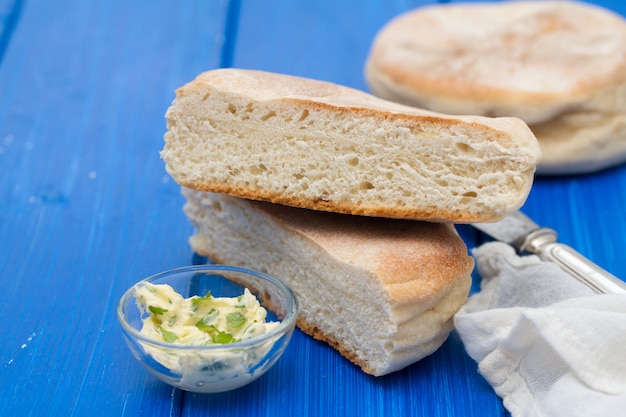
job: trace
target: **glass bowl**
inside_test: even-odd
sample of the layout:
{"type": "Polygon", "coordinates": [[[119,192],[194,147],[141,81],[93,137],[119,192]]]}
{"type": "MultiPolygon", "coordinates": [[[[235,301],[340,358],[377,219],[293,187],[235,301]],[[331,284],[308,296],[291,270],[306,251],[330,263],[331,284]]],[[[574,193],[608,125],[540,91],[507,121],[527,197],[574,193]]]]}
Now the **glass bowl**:
{"type": "Polygon", "coordinates": [[[170,385],[183,390],[204,393],[213,393],[231,390],[241,387],[255,380],[265,373],[281,356],[290,340],[294,329],[298,312],[298,303],[292,291],[278,279],[263,273],[232,266],[218,265],[193,265],[179,268],[159,273],[141,281],[131,288],[121,297],[117,310],[117,314],[125,340],[132,353],[146,369],[158,378],[170,385]],[[247,287],[267,311],[267,321],[280,321],[278,325],[265,333],[248,339],[227,344],[212,344],[201,346],[193,346],[177,343],[170,343],[149,337],[141,333],[144,318],[149,315],[139,309],[135,295],[137,289],[146,283],[167,284],[186,298],[196,295],[203,297],[209,291],[213,297],[239,297],[247,287]]]}

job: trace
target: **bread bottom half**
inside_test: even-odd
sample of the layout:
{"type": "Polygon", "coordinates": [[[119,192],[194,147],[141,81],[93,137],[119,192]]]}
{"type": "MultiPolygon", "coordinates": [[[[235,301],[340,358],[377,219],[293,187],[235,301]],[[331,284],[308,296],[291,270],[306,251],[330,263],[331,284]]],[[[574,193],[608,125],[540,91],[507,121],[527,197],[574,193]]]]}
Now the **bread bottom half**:
{"type": "Polygon", "coordinates": [[[529,127],[536,135],[544,157],[536,169],[538,175],[552,175],[590,173],[615,166],[626,162],[626,82],[618,86],[612,86],[596,93],[583,102],[570,105],[568,109],[541,123],[529,123],[529,127]]]}
{"type": "Polygon", "coordinates": [[[297,296],[300,306],[297,325],[303,332],[329,344],[368,374],[379,376],[399,370],[432,353],[444,343],[453,327],[451,318],[465,301],[468,295],[474,263],[453,225],[356,216],[302,209],[182,188],[187,200],[184,211],[198,232],[190,238],[191,247],[198,253],[216,262],[244,267],[268,273],[286,282],[297,296]]]}

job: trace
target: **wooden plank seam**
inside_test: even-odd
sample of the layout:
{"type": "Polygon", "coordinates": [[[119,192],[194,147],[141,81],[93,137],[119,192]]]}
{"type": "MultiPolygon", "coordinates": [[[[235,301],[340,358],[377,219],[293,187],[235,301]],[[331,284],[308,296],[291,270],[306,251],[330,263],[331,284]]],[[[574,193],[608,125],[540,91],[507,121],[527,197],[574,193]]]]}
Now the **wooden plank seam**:
{"type": "Polygon", "coordinates": [[[0,21],[0,65],[2,64],[3,58],[8,47],[11,38],[19,19],[23,5],[23,0],[15,0],[11,5],[7,7],[7,10],[0,10],[0,17],[4,22],[0,21]]]}
{"type": "Polygon", "coordinates": [[[224,31],[225,37],[221,52],[220,63],[220,68],[227,68],[232,67],[235,47],[237,35],[240,11],[241,7],[241,0],[230,0],[227,8],[226,21],[224,31]]]}

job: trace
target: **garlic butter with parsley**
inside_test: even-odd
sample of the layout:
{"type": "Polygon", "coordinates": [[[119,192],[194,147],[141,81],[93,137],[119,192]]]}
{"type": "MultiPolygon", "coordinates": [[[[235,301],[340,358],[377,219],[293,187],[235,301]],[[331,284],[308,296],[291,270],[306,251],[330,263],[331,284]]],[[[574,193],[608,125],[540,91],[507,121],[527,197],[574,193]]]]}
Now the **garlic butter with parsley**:
{"type": "Polygon", "coordinates": [[[209,293],[202,297],[196,296],[185,298],[174,290],[168,285],[163,284],[157,285],[147,283],[136,290],[136,298],[142,309],[150,314],[143,321],[144,325],[141,331],[146,336],[166,342],[193,345],[226,344],[248,339],[266,332],[278,324],[277,322],[265,323],[267,312],[246,287],[242,296],[234,297],[214,297],[209,293]]]}
{"type": "MultiPolygon", "coordinates": [[[[279,324],[278,322],[266,322],[267,312],[252,293],[245,287],[243,294],[237,297],[213,297],[209,292],[204,296],[194,296],[185,298],[168,285],[145,283],[135,288],[135,297],[143,318],[142,334],[154,340],[185,346],[227,346],[232,343],[249,339],[267,332],[279,324]]],[[[183,351],[144,345],[147,352],[158,362],[185,380],[187,384],[200,385],[211,382],[215,377],[219,377],[220,384],[227,383],[228,379],[249,377],[246,371],[265,355],[271,346],[271,342],[253,349],[240,350],[236,352],[222,351],[218,354],[200,349],[191,349],[183,351]]]]}

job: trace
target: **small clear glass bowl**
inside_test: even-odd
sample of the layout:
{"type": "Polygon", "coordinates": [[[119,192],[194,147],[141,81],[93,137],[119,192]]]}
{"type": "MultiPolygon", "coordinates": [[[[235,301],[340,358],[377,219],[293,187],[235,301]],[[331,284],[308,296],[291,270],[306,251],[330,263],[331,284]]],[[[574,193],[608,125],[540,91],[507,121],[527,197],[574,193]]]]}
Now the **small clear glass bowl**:
{"type": "Polygon", "coordinates": [[[257,379],[275,364],[284,351],[293,333],[298,312],[298,303],[291,289],[279,280],[267,274],[237,267],[221,265],[194,265],[162,272],[140,281],[122,296],[118,305],[117,314],[125,340],[133,355],[156,377],[170,385],[183,390],[204,393],[224,392],[241,387],[257,379]],[[279,325],[264,334],[245,340],[223,345],[191,346],[160,341],[147,337],[140,332],[143,322],[135,297],[136,287],[148,282],[155,284],[167,284],[186,298],[196,295],[203,297],[209,290],[214,297],[238,297],[247,288],[256,296],[267,311],[267,321],[280,321],[279,325]]]}

